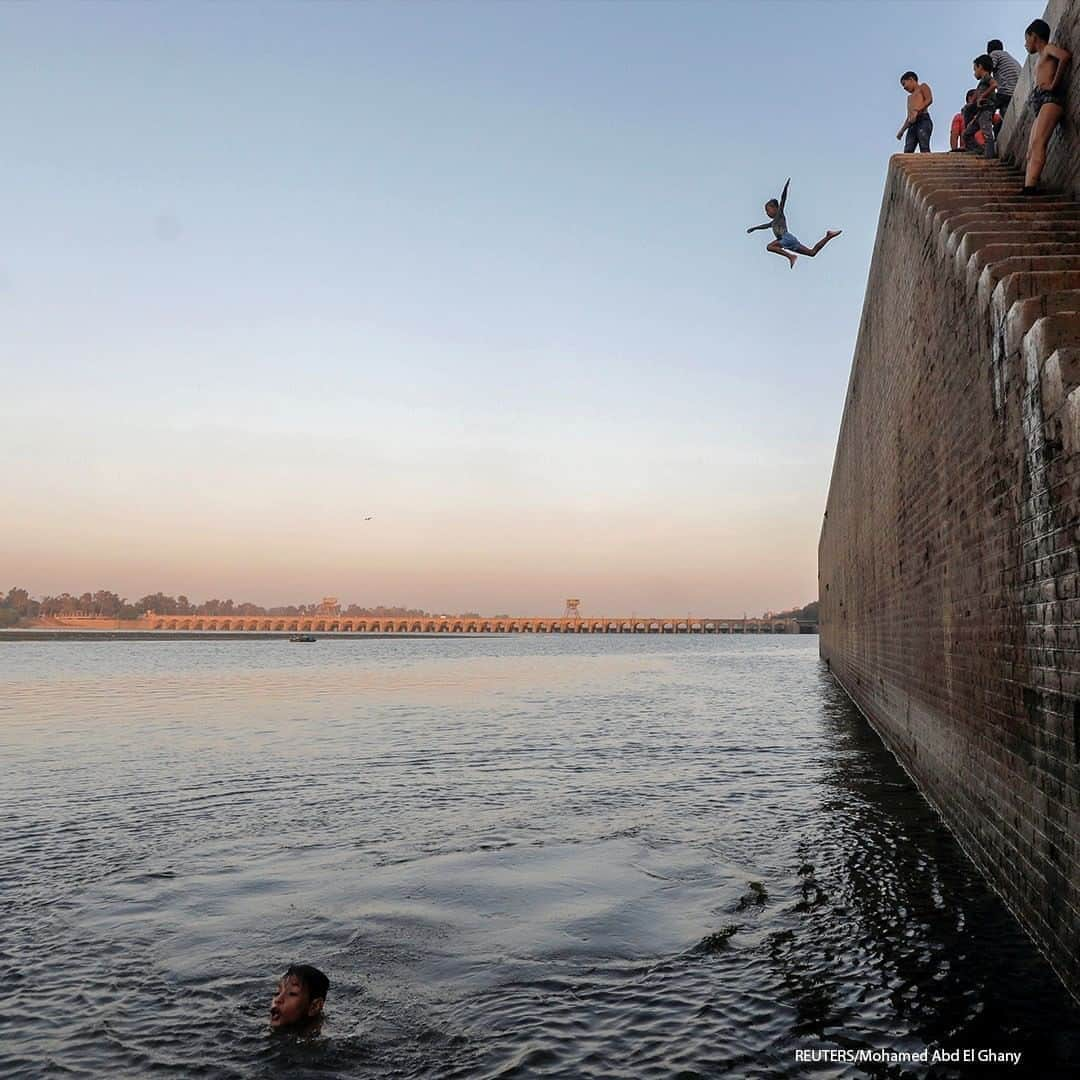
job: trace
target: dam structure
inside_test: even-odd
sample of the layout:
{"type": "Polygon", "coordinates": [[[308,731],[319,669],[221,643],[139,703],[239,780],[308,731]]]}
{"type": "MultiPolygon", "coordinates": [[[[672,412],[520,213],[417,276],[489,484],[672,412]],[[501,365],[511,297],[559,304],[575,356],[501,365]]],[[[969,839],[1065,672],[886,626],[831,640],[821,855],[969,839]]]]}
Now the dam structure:
{"type": "Polygon", "coordinates": [[[459,616],[371,616],[340,614],[268,615],[167,615],[150,612],[138,619],[126,620],[74,615],[34,620],[35,629],[82,630],[202,632],[252,632],[271,633],[302,632],[383,634],[788,634],[812,631],[815,626],[789,618],[670,616],[575,616],[571,617],[459,616]]]}
{"type": "Polygon", "coordinates": [[[1027,64],[998,141],[1004,159],[991,162],[965,154],[896,155],[890,161],[819,545],[820,650],[832,673],[873,725],[1074,995],[1080,996],[1080,130],[1080,0],[1055,0],[1046,11],[1053,39],[1073,51],[1065,121],[1052,138],[1039,196],[1021,197],[1030,123],[1031,62],[1027,64]]]}

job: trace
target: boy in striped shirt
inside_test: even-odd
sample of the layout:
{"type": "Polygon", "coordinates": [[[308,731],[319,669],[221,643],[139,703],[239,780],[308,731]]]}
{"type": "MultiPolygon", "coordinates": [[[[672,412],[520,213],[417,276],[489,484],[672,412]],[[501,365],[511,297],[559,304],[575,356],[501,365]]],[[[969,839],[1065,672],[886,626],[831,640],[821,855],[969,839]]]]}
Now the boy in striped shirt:
{"type": "Polygon", "coordinates": [[[997,86],[995,97],[999,111],[1004,118],[1022,69],[1018,61],[1005,50],[1001,39],[992,39],[987,42],[986,52],[992,60],[992,74],[997,86]]]}

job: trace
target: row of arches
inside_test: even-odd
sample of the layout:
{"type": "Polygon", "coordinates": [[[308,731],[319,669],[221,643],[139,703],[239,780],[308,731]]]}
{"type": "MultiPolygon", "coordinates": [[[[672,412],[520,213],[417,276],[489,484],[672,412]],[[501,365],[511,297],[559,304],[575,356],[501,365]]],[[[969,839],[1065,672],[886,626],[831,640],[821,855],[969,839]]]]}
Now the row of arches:
{"type": "Polygon", "coordinates": [[[295,632],[416,634],[519,633],[593,633],[699,634],[720,633],[798,633],[798,626],[787,621],[684,619],[455,619],[409,618],[379,619],[340,617],[300,617],[156,616],[149,619],[151,629],[170,631],[295,632]]]}

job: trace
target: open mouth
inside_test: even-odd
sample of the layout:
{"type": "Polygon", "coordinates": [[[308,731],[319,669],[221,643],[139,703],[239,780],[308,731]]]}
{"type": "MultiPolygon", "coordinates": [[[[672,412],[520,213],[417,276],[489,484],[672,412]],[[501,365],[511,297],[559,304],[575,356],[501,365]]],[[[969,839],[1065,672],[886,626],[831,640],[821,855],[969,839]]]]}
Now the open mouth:
{"type": "Polygon", "coordinates": [[[280,1020],[280,1011],[276,1008],[272,1007],[270,1011],[270,1024],[277,1024],[280,1020]]]}

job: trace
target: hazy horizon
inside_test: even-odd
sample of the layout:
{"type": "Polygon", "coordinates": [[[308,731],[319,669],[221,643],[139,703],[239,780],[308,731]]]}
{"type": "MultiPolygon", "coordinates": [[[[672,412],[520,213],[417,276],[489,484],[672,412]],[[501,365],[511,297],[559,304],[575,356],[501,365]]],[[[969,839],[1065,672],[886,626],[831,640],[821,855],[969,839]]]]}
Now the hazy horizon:
{"type": "Polygon", "coordinates": [[[0,461],[9,509],[0,550],[3,576],[37,595],[108,587],[133,599],[157,591],[285,606],[323,595],[432,610],[558,614],[571,595],[590,613],[770,611],[816,599],[816,547],[888,159],[905,106],[897,75],[911,66],[936,90],[934,149],[946,147],[949,121],[971,82],[971,61],[995,35],[1021,60],[1023,28],[1042,4],[942,4],[893,3],[867,11],[849,4],[580,4],[9,5],[3,12],[9,156],[0,194],[12,213],[0,266],[0,355],[7,357],[0,461]],[[833,227],[844,236],[791,271],[747,230],[790,174],[789,226],[808,244],[833,227]],[[762,41],[788,40],[794,69],[764,76],[762,41]]]}

